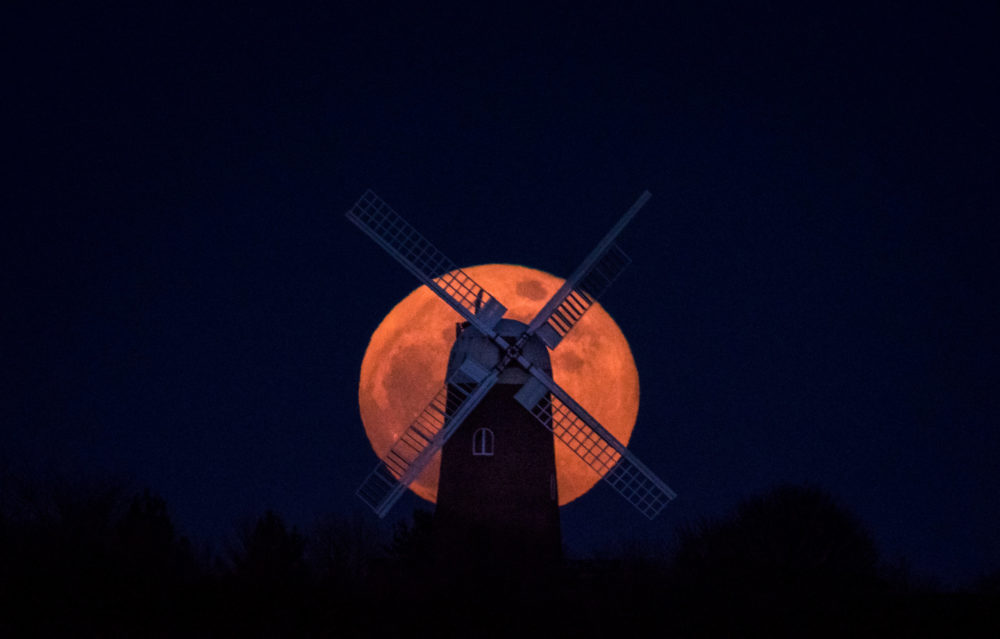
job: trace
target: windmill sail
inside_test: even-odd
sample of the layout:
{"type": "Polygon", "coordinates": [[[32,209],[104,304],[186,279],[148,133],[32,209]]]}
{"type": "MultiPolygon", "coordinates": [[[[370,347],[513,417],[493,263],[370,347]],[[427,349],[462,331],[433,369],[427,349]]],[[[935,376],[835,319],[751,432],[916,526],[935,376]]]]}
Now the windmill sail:
{"type": "Polygon", "coordinates": [[[464,366],[457,371],[464,380],[453,379],[444,385],[410,425],[397,439],[385,457],[380,461],[358,489],[357,495],[381,517],[385,515],[430,462],[433,457],[495,384],[499,374],[496,370],[487,371],[480,367],[464,366]],[[470,374],[476,377],[478,383],[466,381],[470,374]]]}
{"type": "Polygon", "coordinates": [[[494,327],[506,312],[506,308],[496,299],[459,268],[371,190],[367,190],[345,216],[350,220],[468,321],[487,336],[495,337],[494,327]]]}
{"type": "Polygon", "coordinates": [[[543,372],[532,366],[530,372],[533,376],[514,397],[564,444],[592,468],[621,495],[648,518],[652,519],[677,495],[595,419],[543,372]]]}
{"type": "Polygon", "coordinates": [[[595,301],[601,296],[631,261],[621,248],[613,242],[638,211],[652,195],[645,191],[612,228],[537,315],[526,330],[527,335],[537,334],[553,350],[595,301]]]}

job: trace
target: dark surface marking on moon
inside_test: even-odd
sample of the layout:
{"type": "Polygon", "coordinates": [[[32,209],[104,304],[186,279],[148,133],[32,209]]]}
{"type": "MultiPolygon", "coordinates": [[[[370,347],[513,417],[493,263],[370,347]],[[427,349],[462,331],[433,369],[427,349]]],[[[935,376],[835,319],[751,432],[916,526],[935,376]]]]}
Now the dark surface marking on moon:
{"type": "Polygon", "coordinates": [[[517,294],[532,300],[544,300],[547,296],[547,292],[545,288],[539,280],[532,279],[530,280],[522,280],[517,283],[516,288],[517,294]]]}

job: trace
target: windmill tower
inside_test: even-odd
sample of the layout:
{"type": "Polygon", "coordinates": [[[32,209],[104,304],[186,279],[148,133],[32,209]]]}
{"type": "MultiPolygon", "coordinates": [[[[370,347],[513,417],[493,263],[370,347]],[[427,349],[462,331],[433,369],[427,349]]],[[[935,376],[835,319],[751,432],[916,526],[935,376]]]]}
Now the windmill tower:
{"type": "MultiPolygon", "coordinates": [[[[516,403],[516,394],[531,377],[519,366],[508,366],[500,372],[495,385],[443,446],[435,518],[436,555],[445,563],[456,566],[479,566],[485,562],[517,571],[517,566],[526,560],[536,567],[556,564],[562,553],[553,433],[539,426],[534,416],[516,403]]],[[[496,368],[502,356],[492,341],[470,324],[462,323],[449,357],[448,378],[456,382],[465,381],[461,367],[468,359],[486,368],[496,368]]],[[[553,375],[548,352],[540,338],[528,339],[521,354],[548,376],[553,375]]],[[[526,326],[517,320],[501,319],[494,329],[502,338],[512,342],[524,333],[526,326]]],[[[452,388],[448,387],[451,396],[460,396],[462,390],[452,388]]]]}
{"type": "Polygon", "coordinates": [[[572,450],[639,511],[652,520],[676,494],[553,380],[548,351],[554,349],[631,261],[614,240],[651,196],[645,191],[572,274],[528,325],[504,318],[505,306],[468,276],[371,191],[366,191],[347,214],[348,218],[460,315],[444,384],[363,482],[357,495],[382,518],[439,451],[443,450],[435,524],[438,545],[460,562],[485,552],[502,562],[509,557],[556,559],[561,545],[555,473],[554,440],[572,450]]]}

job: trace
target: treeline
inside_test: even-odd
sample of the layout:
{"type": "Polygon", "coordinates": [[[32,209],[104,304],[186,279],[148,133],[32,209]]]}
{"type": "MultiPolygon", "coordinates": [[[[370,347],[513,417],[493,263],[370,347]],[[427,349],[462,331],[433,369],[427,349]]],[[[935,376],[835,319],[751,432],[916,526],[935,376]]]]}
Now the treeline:
{"type": "Polygon", "coordinates": [[[386,536],[371,517],[329,517],[302,531],[288,526],[277,513],[268,511],[238,530],[221,551],[198,549],[174,528],[164,499],[147,490],[129,492],[117,483],[37,485],[7,480],[0,497],[0,636],[256,636],[273,637],[318,636],[608,636],[628,631],[644,636],[997,636],[1000,622],[997,573],[984,578],[975,589],[947,592],[917,581],[903,568],[885,565],[863,525],[830,495],[812,487],[786,486],[747,501],[727,518],[687,525],[667,548],[630,549],[610,558],[565,560],[558,568],[442,567],[433,560],[432,516],[423,510],[386,536]]]}

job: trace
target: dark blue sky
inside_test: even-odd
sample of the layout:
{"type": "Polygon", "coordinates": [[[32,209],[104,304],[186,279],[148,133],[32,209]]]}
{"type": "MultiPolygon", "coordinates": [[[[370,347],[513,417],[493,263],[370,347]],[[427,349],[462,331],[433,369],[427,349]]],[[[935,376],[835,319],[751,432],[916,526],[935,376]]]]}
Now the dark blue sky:
{"type": "MultiPolygon", "coordinates": [[[[781,482],[812,482],[832,491],[870,527],[887,558],[906,556],[917,570],[957,584],[1000,566],[997,401],[998,80],[1000,9],[987,3],[804,8],[796,4],[704,2],[674,9],[584,9],[575,2],[522,10],[376,8],[363,2],[302,9],[131,7],[95,10],[67,4],[3,15],[5,185],[2,248],[3,330],[0,462],[17,472],[126,476],[163,494],[181,528],[196,537],[221,539],[237,520],[273,508],[301,526],[324,513],[359,509],[353,490],[375,462],[357,416],[356,387],[363,349],[379,320],[416,282],[342,217],[364,188],[373,188],[459,264],[512,261],[566,276],[644,188],[654,194],[622,238],[633,264],[603,301],[634,347],[643,396],[632,447],[681,497],[650,524],[604,486],[562,511],[566,540],[572,549],[598,549],[628,538],[669,539],[678,524],[728,512],[740,499],[781,482]]],[[[408,498],[396,508],[404,517],[418,500],[408,498]]]]}

